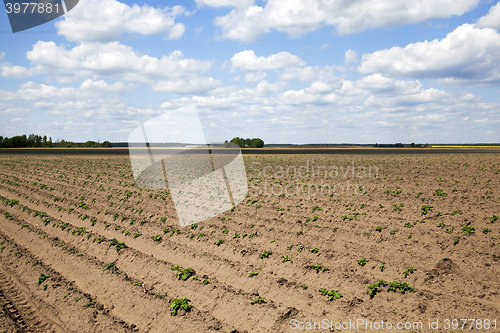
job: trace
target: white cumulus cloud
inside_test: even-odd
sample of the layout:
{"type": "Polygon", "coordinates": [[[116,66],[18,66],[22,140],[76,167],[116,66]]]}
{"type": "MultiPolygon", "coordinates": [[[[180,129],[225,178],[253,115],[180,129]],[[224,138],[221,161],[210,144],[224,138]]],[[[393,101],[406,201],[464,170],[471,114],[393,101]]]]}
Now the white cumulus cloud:
{"type": "Polygon", "coordinates": [[[286,68],[280,76],[280,80],[289,81],[308,81],[310,82],[320,80],[326,81],[331,80],[335,80],[339,79],[335,75],[334,66],[326,66],[322,67],[318,66],[307,66],[305,67],[286,68]]]}
{"type": "MultiPolygon", "coordinates": [[[[383,138],[389,142],[426,142],[430,136],[437,141],[466,141],[484,137],[487,130],[491,130],[491,124],[500,123],[500,103],[480,104],[480,97],[469,93],[451,93],[440,89],[426,88],[417,80],[399,80],[379,74],[372,74],[353,81],[327,74],[327,69],[318,67],[290,68],[288,75],[313,81],[305,89],[289,89],[285,80],[274,84],[264,80],[252,88],[241,89],[236,86],[220,87],[203,96],[184,97],[170,100],[161,106],[167,110],[195,104],[202,118],[208,114],[207,124],[216,124],[214,129],[207,127],[206,137],[231,137],[232,133],[250,133],[256,130],[266,141],[273,142],[319,142],[328,141],[377,142],[385,127],[394,129],[383,138]],[[488,122],[473,122],[488,119],[488,122]]],[[[494,140],[499,134],[492,134],[490,140],[494,140]]],[[[243,134],[250,137],[254,134],[243,134]]]]}
{"type": "Polygon", "coordinates": [[[245,71],[260,71],[271,70],[290,67],[305,66],[306,63],[300,59],[301,58],[288,52],[282,52],[265,57],[257,57],[253,50],[245,50],[234,55],[231,59],[232,67],[232,71],[239,69],[245,71]]]}
{"type": "Polygon", "coordinates": [[[245,74],[244,79],[247,82],[259,82],[263,80],[267,75],[265,72],[257,71],[259,72],[252,72],[245,74]]]}
{"type": "Polygon", "coordinates": [[[266,96],[282,91],[285,87],[285,85],[281,83],[277,83],[273,84],[269,83],[267,80],[263,80],[253,89],[252,89],[254,94],[258,96],[266,96]]]}
{"type": "Polygon", "coordinates": [[[348,64],[357,62],[357,53],[354,51],[350,49],[345,52],[345,64],[348,65],[348,64]]]}
{"type": "Polygon", "coordinates": [[[113,84],[108,84],[103,80],[95,81],[88,79],[83,82],[78,88],[70,87],[65,87],[59,88],[55,86],[43,84],[39,84],[31,81],[21,84],[20,88],[15,92],[0,90],[0,99],[5,100],[17,100],[38,101],[42,101],[42,103],[47,103],[46,100],[54,99],[55,100],[60,101],[64,100],[96,98],[109,96],[109,94],[117,94],[131,88],[122,82],[117,82],[113,84]]]}
{"type": "Polygon", "coordinates": [[[399,77],[428,78],[442,79],[445,84],[496,84],[500,82],[500,35],[495,30],[488,28],[480,29],[471,24],[465,24],[458,27],[441,40],[426,41],[410,44],[405,47],[394,47],[369,54],[364,54],[358,70],[363,73],[381,73],[386,76],[399,77]]]}
{"type": "Polygon", "coordinates": [[[250,5],[245,7],[239,6],[224,16],[217,17],[214,23],[222,29],[219,37],[250,42],[258,40],[262,34],[275,30],[295,36],[314,31],[325,25],[334,26],[338,35],[346,35],[380,27],[392,27],[418,23],[435,18],[446,18],[455,15],[461,15],[477,6],[480,0],[424,0],[416,1],[394,0],[364,0],[352,1],[330,0],[268,0],[264,6],[250,5]]]}
{"type": "Polygon", "coordinates": [[[491,28],[495,29],[500,32],[500,3],[497,3],[497,4],[491,7],[488,14],[480,18],[477,22],[476,27],[481,28],[491,28]]]}
{"type": "Polygon", "coordinates": [[[9,63],[4,63],[0,65],[0,75],[4,77],[25,78],[37,74],[35,70],[33,68],[29,69],[25,67],[21,66],[15,66],[9,63]]]}
{"type": "Polygon", "coordinates": [[[154,8],[146,4],[142,6],[135,4],[130,6],[115,0],[80,0],[78,5],[64,16],[64,20],[55,23],[59,35],[65,36],[68,40],[81,42],[110,41],[120,39],[123,34],[132,34],[149,35],[162,33],[166,33],[169,39],[179,39],[184,34],[185,28],[183,24],[174,22],[176,17],[186,12],[184,7],[180,6],[175,6],[170,8],[160,9],[154,8]]]}
{"type": "Polygon", "coordinates": [[[189,58],[185,58],[181,51],[174,51],[168,55],[158,58],[141,54],[133,49],[118,42],[102,43],[82,43],[70,49],[57,45],[53,42],[46,42],[38,41],[27,54],[27,58],[31,61],[32,67],[28,68],[6,64],[1,65],[1,76],[25,77],[37,74],[44,74],[50,77],[54,77],[60,82],[68,82],[87,77],[106,77],[121,81],[142,82],[149,84],[157,91],[186,92],[194,92],[201,93],[203,88],[209,90],[218,86],[222,83],[211,78],[199,76],[199,73],[209,70],[212,65],[213,61],[205,61],[189,58]]]}
{"type": "Polygon", "coordinates": [[[159,92],[170,92],[182,94],[196,94],[201,93],[212,90],[221,85],[223,85],[221,81],[212,78],[193,76],[187,78],[175,80],[164,80],[154,83],[151,85],[154,91],[159,92]]]}
{"type": "Polygon", "coordinates": [[[198,8],[205,7],[203,6],[214,7],[244,7],[248,6],[253,5],[254,1],[255,0],[195,0],[196,3],[198,8]]]}

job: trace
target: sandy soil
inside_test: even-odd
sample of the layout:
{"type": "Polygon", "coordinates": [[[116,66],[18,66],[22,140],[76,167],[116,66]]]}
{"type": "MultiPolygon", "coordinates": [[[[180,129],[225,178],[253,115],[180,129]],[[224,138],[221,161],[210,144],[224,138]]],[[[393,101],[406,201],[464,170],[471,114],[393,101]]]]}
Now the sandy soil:
{"type": "Polygon", "coordinates": [[[385,155],[244,155],[249,188],[248,197],[231,211],[189,227],[180,228],[170,192],[139,189],[134,183],[129,159],[125,156],[97,156],[0,155],[0,332],[294,332],[316,325],[317,331],[340,331],[363,332],[388,330],[388,323],[406,326],[408,332],[430,332],[429,322],[440,331],[500,330],[500,217],[500,153],[493,154],[385,155]],[[170,315],[170,304],[177,296],[190,299],[191,311],[170,315]],[[194,274],[184,281],[171,268],[175,266],[194,269],[194,274]],[[127,246],[122,248],[111,245],[113,238],[127,246]],[[260,258],[264,251],[272,251],[267,257],[260,258]],[[323,288],[333,296],[322,295],[323,288]],[[461,318],[469,319],[466,326],[461,318]]]}

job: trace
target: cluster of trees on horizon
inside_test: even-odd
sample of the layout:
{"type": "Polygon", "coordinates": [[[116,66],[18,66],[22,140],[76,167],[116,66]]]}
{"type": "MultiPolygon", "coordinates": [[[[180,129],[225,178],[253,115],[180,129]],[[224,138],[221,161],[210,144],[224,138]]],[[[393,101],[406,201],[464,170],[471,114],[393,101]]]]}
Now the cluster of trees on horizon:
{"type": "Polygon", "coordinates": [[[264,146],[264,142],[262,139],[258,138],[254,138],[250,139],[250,138],[245,139],[243,138],[235,137],[228,143],[227,139],[225,142],[225,147],[228,147],[230,142],[231,143],[240,147],[241,148],[263,148],[264,146]]]}
{"type": "Polygon", "coordinates": [[[28,136],[24,135],[13,136],[11,138],[0,136],[0,148],[33,148],[40,147],[49,148],[53,147],[64,148],[98,148],[103,147],[105,148],[112,147],[111,142],[107,141],[100,143],[93,141],[88,141],[84,143],[77,143],[70,141],[61,140],[59,141],[53,142],[51,137],[47,138],[46,134],[43,137],[39,135],[32,134],[28,136]]]}
{"type": "Polygon", "coordinates": [[[374,147],[397,147],[401,148],[405,147],[418,148],[428,148],[432,146],[427,143],[425,144],[416,144],[413,142],[410,144],[397,143],[393,144],[381,144],[375,143],[374,147]]]}

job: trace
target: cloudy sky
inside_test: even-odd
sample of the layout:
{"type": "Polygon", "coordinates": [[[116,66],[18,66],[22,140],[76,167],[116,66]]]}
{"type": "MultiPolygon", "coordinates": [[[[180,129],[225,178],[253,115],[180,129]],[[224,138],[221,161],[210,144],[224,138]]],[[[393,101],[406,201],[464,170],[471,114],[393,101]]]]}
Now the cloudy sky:
{"type": "Polygon", "coordinates": [[[0,14],[0,135],[9,136],[34,133],[74,141],[100,140],[127,141],[129,134],[142,123],[172,110],[196,106],[208,141],[216,142],[235,137],[260,137],[267,143],[459,143],[500,142],[500,2],[484,0],[201,0],[136,2],[125,0],[81,0],[67,15],[37,27],[13,35],[6,12],[0,14]]]}

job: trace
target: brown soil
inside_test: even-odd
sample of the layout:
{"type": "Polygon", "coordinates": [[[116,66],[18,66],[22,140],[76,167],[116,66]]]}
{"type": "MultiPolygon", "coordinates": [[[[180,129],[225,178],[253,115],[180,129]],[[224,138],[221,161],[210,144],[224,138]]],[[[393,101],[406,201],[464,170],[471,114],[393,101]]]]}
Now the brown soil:
{"type": "MultiPolygon", "coordinates": [[[[180,228],[170,192],[140,189],[135,186],[128,156],[96,156],[0,155],[0,332],[293,332],[293,323],[311,323],[332,319],[332,324],[359,320],[390,323],[422,322],[422,329],[412,328],[407,332],[429,331],[428,323],[438,321],[442,331],[448,320],[458,319],[458,330],[466,331],[471,321],[462,329],[461,318],[476,319],[474,329],[483,330],[486,318],[493,330],[494,320],[500,321],[500,240],[500,207],[500,153],[493,154],[387,155],[245,155],[250,196],[233,210],[193,226],[180,228]],[[190,299],[191,311],[170,315],[170,304],[177,296],[190,299]],[[194,269],[194,274],[184,281],[172,266],[194,269]],[[409,284],[406,292],[388,290],[392,281],[409,284]],[[370,297],[367,287],[383,279],[385,283],[370,297]],[[340,299],[320,294],[322,288],[340,293],[340,299]],[[127,245],[121,249],[109,244],[114,239],[127,245]],[[252,304],[258,297],[265,298],[263,303],[252,304]],[[264,251],[271,251],[268,257],[259,258],[264,251]],[[50,276],[39,284],[41,274],[50,276]],[[357,262],[363,257],[367,260],[364,266],[357,262]]],[[[364,326],[334,331],[372,331],[364,326]]]]}

